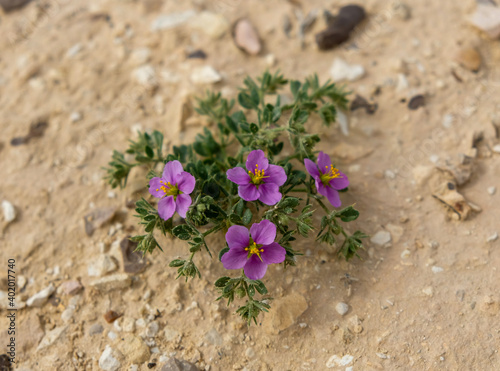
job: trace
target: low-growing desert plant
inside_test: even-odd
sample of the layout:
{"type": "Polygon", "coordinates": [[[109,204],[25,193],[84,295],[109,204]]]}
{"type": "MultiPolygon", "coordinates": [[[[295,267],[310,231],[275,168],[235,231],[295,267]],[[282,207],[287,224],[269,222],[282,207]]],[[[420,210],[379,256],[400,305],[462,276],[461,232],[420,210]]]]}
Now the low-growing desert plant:
{"type": "Polygon", "coordinates": [[[125,187],[130,170],[136,166],[147,166],[150,198],[141,198],[136,204],[137,216],[144,227],[144,233],[130,239],[138,243],[137,250],[150,253],[161,246],[153,232],[158,229],[163,235],[169,234],[187,242],[186,258],[171,261],[170,267],[177,268],[178,278],[202,277],[194,259],[198,252],[204,251],[211,256],[215,254],[226,269],[242,271],[233,278],[226,276],[216,279],[215,286],[220,292],[219,299],[227,299],[228,305],[236,298],[246,298],[246,302],[236,311],[250,324],[263,311],[269,311],[271,298],[262,280],[269,264],[283,264],[284,268],[295,266],[301,253],[293,247],[297,235],[310,239],[313,231],[318,242],[329,244],[346,260],[356,255],[366,235],[360,231],[349,234],[342,224],[358,219],[359,213],[352,205],[341,209],[340,193],[347,191],[350,180],[331,161],[329,155],[313,150],[321,137],[317,134],[308,132],[307,125],[312,116],[317,116],[327,128],[336,120],[337,109],[347,109],[347,92],[328,81],[321,86],[316,75],[302,83],[294,80],[288,82],[279,72],[272,75],[266,71],[259,79],[246,78],[237,96],[237,102],[241,109],[236,109],[235,101],[224,99],[220,93],[209,93],[203,98],[198,99],[196,112],[208,118],[212,129],[205,128],[190,145],[173,146],[173,153],[163,154],[163,136],[161,132],[139,133],[139,138],[132,142],[124,154],[115,150],[107,171],[107,178],[112,187],[125,187]],[[225,246],[209,247],[206,241],[208,235],[224,232],[226,242],[225,246]],[[279,92],[288,85],[293,98],[283,105],[279,92]],[[318,211],[324,213],[318,226],[314,227],[315,215],[318,211]],[[159,164],[164,165],[163,172],[158,175],[155,170],[159,164]],[[181,218],[172,218],[176,212],[181,218]]]}

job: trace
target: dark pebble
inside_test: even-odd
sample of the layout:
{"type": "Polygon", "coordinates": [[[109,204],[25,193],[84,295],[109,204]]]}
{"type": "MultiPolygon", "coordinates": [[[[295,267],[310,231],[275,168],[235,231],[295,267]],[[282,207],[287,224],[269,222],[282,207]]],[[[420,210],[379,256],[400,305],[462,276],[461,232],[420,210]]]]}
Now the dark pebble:
{"type": "Polygon", "coordinates": [[[150,370],[151,369],[155,367],[156,365],[156,363],[152,362],[150,363],[148,363],[147,366],[150,370]]]}
{"type": "Polygon", "coordinates": [[[7,12],[14,10],[15,10],[24,6],[30,2],[32,0],[0,0],[0,6],[7,12]]]}
{"type": "Polygon", "coordinates": [[[348,40],[350,34],[358,24],[362,22],[366,16],[364,8],[357,5],[348,5],[341,8],[337,16],[335,17],[328,13],[327,18],[328,28],[316,35],[316,43],[321,50],[327,50],[335,47],[348,40]]]}
{"type": "Polygon", "coordinates": [[[120,243],[120,247],[122,255],[123,263],[123,268],[126,273],[130,273],[135,274],[142,272],[146,266],[146,262],[143,258],[142,254],[136,250],[138,243],[129,240],[129,237],[125,237],[120,243]]]}
{"type": "Polygon", "coordinates": [[[24,144],[27,144],[30,140],[31,138],[35,138],[42,137],[45,131],[48,126],[48,124],[46,121],[42,120],[43,121],[36,121],[30,124],[30,128],[28,134],[25,136],[13,138],[10,142],[12,146],[16,146],[24,144]]]}
{"type": "Polygon", "coordinates": [[[199,49],[197,50],[192,52],[187,55],[187,58],[190,59],[206,59],[207,57],[207,55],[203,50],[199,49]]]}
{"type": "Polygon", "coordinates": [[[3,354],[1,355],[0,356],[0,371],[10,371],[11,369],[11,364],[9,356],[5,355],[7,354],[3,354]]]}
{"type": "Polygon", "coordinates": [[[361,108],[364,108],[367,113],[370,114],[374,114],[378,108],[378,104],[376,103],[370,104],[366,99],[359,95],[356,95],[355,99],[351,102],[351,111],[354,111],[361,108]]]}
{"type": "Polygon", "coordinates": [[[114,311],[110,310],[103,315],[103,316],[107,323],[112,323],[121,316],[121,315],[114,311]]]}
{"type": "Polygon", "coordinates": [[[408,104],[408,108],[412,110],[416,110],[421,107],[424,106],[425,106],[425,97],[422,95],[417,95],[413,97],[412,97],[409,102],[408,104]]]}

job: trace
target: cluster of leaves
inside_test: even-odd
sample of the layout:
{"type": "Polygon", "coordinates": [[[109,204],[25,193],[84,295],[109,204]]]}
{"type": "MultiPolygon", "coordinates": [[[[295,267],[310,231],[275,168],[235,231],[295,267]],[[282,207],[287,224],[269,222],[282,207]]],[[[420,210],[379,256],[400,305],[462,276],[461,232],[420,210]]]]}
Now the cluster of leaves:
{"type": "MultiPolygon", "coordinates": [[[[336,247],[340,234],[344,239],[337,251],[348,260],[356,254],[365,235],[358,231],[350,236],[339,222],[349,222],[356,219],[359,214],[352,206],[332,211],[324,205],[314,186],[314,181],[298,166],[306,158],[315,159],[314,146],[321,140],[318,135],[307,131],[306,125],[312,114],[318,116],[324,125],[329,126],[336,120],[337,109],[347,109],[347,93],[329,81],[321,86],[316,75],[303,82],[286,80],[280,73],[271,74],[266,72],[258,79],[246,78],[237,98],[239,109],[235,109],[236,101],[223,98],[220,93],[207,93],[206,97],[198,99],[196,111],[201,115],[207,116],[213,127],[197,135],[194,142],[189,145],[174,146],[171,154],[163,155],[163,135],[156,130],[152,134],[140,133],[137,141],[131,141],[128,149],[123,153],[115,151],[107,169],[107,179],[112,187],[124,187],[131,169],[136,166],[148,166],[150,170],[145,185],[167,161],[179,160],[187,171],[196,178],[196,187],[192,194],[193,202],[184,220],[174,223],[172,218],[166,221],[160,218],[152,200],[140,199],[136,205],[137,216],[144,227],[144,234],[131,238],[138,243],[138,250],[148,254],[161,246],[153,233],[158,230],[162,235],[170,234],[188,243],[190,256],[185,259],[176,259],[169,264],[177,269],[178,277],[192,278],[202,276],[193,259],[196,253],[202,250],[213,256],[205,240],[208,235],[221,231],[225,232],[232,225],[248,226],[263,219],[271,220],[278,228],[278,243],[286,249],[285,267],[295,265],[297,256],[302,254],[291,247],[297,236],[307,238],[314,229],[313,200],[327,213],[321,221],[317,240],[336,247]],[[280,202],[270,208],[259,201],[247,202],[238,197],[237,185],[227,179],[226,170],[238,166],[245,167],[246,154],[255,149],[262,149],[271,162],[284,167],[288,179],[281,189],[283,196],[280,202]],[[283,89],[288,84],[294,100],[284,105],[278,92],[283,89]],[[285,148],[290,155],[281,155],[285,148]]],[[[219,299],[227,299],[229,304],[236,298],[247,297],[246,303],[236,311],[248,322],[256,321],[258,314],[269,309],[268,298],[257,300],[255,294],[267,295],[267,289],[261,281],[252,281],[243,275],[238,278],[223,277],[216,282],[216,286],[221,292],[219,299]]],[[[219,260],[229,248],[225,247],[218,252],[219,260]]]]}

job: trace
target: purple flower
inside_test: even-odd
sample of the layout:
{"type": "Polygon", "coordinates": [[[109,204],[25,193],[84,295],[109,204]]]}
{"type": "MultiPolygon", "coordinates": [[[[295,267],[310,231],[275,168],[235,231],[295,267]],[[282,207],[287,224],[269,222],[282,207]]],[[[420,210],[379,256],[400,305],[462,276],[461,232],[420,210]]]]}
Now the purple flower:
{"type": "Polygon", "coordinates": [[[278,188],[286,182],[287,177],[283,168],[276,165],[270,165],[268,160],[262,150],[255,150],[249,153],[246,163],[247,171],[240,167],[236,167],[227,171],[227,178],[231,181],[239,185],[238,190],[239,196],[246,201],[252,201],[259,200],[267,205],[274,205],[281,200],[282,196],[278,188]]]}
{"type": "Polygon", "coordinates": [[[231,226],[226,234],[226,240],[229,247],[229,251],[223,255],[221,260],[225,269],[239,269],[244,268],[244,272],[247,277],[253,280],[261,279],[265,275],[268,264],[275,264],[283,262],[285,258],[286,252],[284,248],[274,241],[276,236],[276,226],[268,220],[264,220],[259,223],[253,224],[250,229],[250,236],[247,227],[237,225],[231,226]]]}
{"type": "Polygon", "coordinates": [[[337,191],[348,187],[349,183],[347,176],[334,167],[331,162],[330,157],[321,151],[318,156],[318,160],[317,165],[312,161],[308,159],[303,160],[308,173],[315,179],[315,184],[318,191],[321,195],[326,196],[330,203],[335,207],[339,207],[341,203],[339,195],[337,191]]]}
{"type": "Polygon", "coordinates": [[[149,191],[152,196],[162,199],[158,203],[158,212],[160,217],[165,220],[171,218],[176,210],[182,218],[186,218],[186,213],[192,201],[189,195],[194,189],[196,181],[194,177],[189,173],[184,171],[182,165],[179,161],[175,160],[167,163],[166,164],[161,178],[157,177],[151,179],[149,183],[149,191]]]}

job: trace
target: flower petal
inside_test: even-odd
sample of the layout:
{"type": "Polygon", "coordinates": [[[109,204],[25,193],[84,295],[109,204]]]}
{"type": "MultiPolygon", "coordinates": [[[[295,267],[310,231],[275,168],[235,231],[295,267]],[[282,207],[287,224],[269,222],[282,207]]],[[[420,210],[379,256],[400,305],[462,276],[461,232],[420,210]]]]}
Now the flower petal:
{"type": "Polygon", "coordinates": [[[346,175],[343,173],[339,171],[339,173],[341,176],[342,177],[332,179],[329,183],[329,185],[333,188],[337,190],[341,190],[348,187],[349,185],[349,181],[346,175]]]}
{"type": "Polygon", "coordinates": [[[261,150],[255,150],[251,152],[250,152],[247,158],[246,165],[247,170],[250,171],[255,172],[256,166],[257,164],[259,170],[265,170],[267,169],[269,164],[268,160],[265,156],[264,152],[261,150]]]}
{"type": "Polygon", "coordinates": [[[171,218],[175,212],[176,208],[175,202],[173,196],[169,196],[161,199],[158,203],[158,213],[160,217],[164,220],[167,220],[171,218]]]}
{"type": "Polygon", "coordinates": [[[245,185],[240,185],[238,188],[238,193],[241,198],[246,201],[253,201],[257,200],[260,196],[256,186],[253,184],[247,184],[245,185]]]}
{"type": "Polygon", "coordinates": [[[276,227],[270,220],[264,219],[259,223],[255,223],[251,226],[250,231],[251,236],[255,243],[263,245],[269,245],[275,241],[276,235],[276,227]]]}
{"type": "Polygon", "coordinates": [[[329,202],[335,207],[340,207],[341,205],[341,201],[339,195],[339,193],[334,189],[330,187],[325,187],[326,191],[326,196],[329,202]]]}
{"type": "Polygon", "coordinates": [[[263,278],[266,272],[267,268],[267,264],[261,261],[257,255],[252,255],[247,261],[247,262],[244,267],[244,272],[247,277],[252,280],[257,280],[263,278]]]}
{"type": "Polygon", "coordinates": [[[282,197],[282,195],[279,190],[279,186],[277,184],[271,183],[264,183],[259,186],[258,191],[260,195],[259,198],[260,201],[267,205],[274,205],[280,201],[282,197]]]}
{"type": "Polygon", "coordinates": [[[247,228],[243,226],[235,225],[229,228],[225,236],[228,245],[230,249],[243,249],[249,246],[249,232],[247,228]]]}
{"type": "Polygon", "coordinates": [[[330,167],[332,163],[331,164],[331,160],[329,156],[323,152],[320,152],[318,156],[318,161],[317,161],[319,168],[320,172],[324,174],[330,167]]]}
{"type": "Polygon", "coordinates": [[[239,167],[235,167],[235,168],[227,170],[226,174],[228,179],[234,183],[240,185],[245,185],[250,183],[250,177],[249,175],[243,168],[239,167]]]}
{"type": "Polygon", "coordinates": [[[189,173],[184,171],[177,177],[177,181],[178,189],[185,194],[189,195],[193,192],[196,182],[195,177],[189,173]]]}
{"type": "Polygon", "coordinates": [[[281,166],[273,165],[269,165],[267,169],[265,171],[265,176],[269,177],[268,178],[264,178],[264,182],[267,183],[273,183],[279,185],[277,186],[281,186],[286,182],[287,178],[285,171],[281,166]]]}
{"type": "Polygon", "coordinates": [[[286,254],[286,250],[282,246],[275,242],[270,244],[262,247],[263,251],[261,255],[263,262],[267,264],[277,264],[282,263],[285,259],[286,254]]]}
{"type": "Polygon", "coordinates": [[[244,267],[247,262],[248,253],[242,248],[232,248],[222,256],[221,261],[225,269],[240,269],[244,267]]]}
{"type": "Polygon", "coordinates": [[[305,160],[304,158],[304,164],[309,174],[314,178],[318,178],[320,175],[318,168],[318,166],[312,161],[311,160],[306,158],[305,160]]]}
{"type": "Polygon", "coordinates": [[[163,178],[168,182],[172,183],[173,184],[177,183],[177,177],[183,170],[182,164],[179,161],[176,160],[167,162],[164,168],[163,174],[163,178]]]}
{"type": "Polygon", "coordinates": [[[315,180],[315,185],[318,191],[318,193],[326,197],[327,196],[327,192],[326,188],[328,188],[318,179],[315,180]]]}
{"type": "Polygon", "coordinates": [[[159,198],[164,197],[165,193],[160,187],[164,185],[160,182],[162,179],[158,177],[153,177],[149,182],[149,191],[152,196],[159,198]]]}
{"type": "Polygon", "coordinates": [[[175,201],[176,205],[176,210],[179,215],[183,218],[185,218],[188,210],[192,202],[192,200],[190,196],[186,194],[180,194],[175,201]]]}

